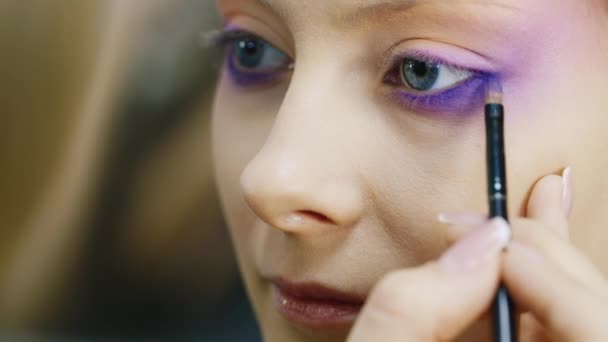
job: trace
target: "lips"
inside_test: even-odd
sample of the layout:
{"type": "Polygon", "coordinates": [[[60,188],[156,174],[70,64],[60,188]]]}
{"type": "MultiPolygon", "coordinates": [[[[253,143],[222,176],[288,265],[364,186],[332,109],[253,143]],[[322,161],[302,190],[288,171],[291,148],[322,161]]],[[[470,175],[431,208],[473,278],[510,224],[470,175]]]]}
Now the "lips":
{"type": "Polygon", "coordinates": [[[289,282],[283,279],[273,279],[272,281],[275,307],[286,319],[296,324],[313,328],[328,328],[345,326],[353,323],[364,302],[362,296],[347,293],[329,288],[317,283],[295,283],[289,282]]]}

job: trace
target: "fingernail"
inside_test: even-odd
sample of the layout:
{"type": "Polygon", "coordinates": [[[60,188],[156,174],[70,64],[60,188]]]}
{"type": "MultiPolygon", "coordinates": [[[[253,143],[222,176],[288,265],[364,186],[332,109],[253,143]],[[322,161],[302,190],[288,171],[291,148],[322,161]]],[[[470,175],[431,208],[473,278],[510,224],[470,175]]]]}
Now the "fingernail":
{"type": "Polygon", "coordinates": [[[572,167],[568,167],[563,170],[562,176],[563,188],[562,195],[563,207],[566,217],[569,218],[572,210],[573,198],[572,200],[573,195],[572,182],[572,167]]]}
{"type": "Polygon", "coordinates": [[[439,260],[439,264],[445,269],[451,272],[456,272],[471,271],[476,269],[480,266],[489,258],[502,250],[509,243],[511,236],[511,231],[506,221],[501,218],[496,218],[489,221],[473,231],[447,250],[439,260]]]}
{"type": "Polygon", "coordinates": [[[440,223],[455,225],[479,225],[484,223],[488,220],[487,215],[476,213],[440,213],[437,218],[440,223]]]}

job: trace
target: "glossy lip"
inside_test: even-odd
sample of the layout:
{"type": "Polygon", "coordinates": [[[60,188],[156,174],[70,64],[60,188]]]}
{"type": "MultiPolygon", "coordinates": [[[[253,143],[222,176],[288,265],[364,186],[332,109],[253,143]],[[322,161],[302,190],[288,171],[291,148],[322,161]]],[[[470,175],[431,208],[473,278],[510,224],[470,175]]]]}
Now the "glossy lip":
{"type": "Polygon", "coordinates": [[[293,283],[281,278],[275,278],[271,280],[275,307],[286,319],[298,325],[313,328],[335,328],[349,325],[353,323],[363,305],[365,299],[361,296],[344,292],[330,288],[318,283],[293,283]]]}

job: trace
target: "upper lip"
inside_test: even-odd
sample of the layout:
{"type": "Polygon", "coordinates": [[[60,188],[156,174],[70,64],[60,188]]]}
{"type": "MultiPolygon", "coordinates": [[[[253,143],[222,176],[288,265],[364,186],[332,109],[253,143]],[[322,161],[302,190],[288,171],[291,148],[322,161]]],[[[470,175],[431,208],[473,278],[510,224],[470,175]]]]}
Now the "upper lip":
{"type": "Polygon", "coordinates": [[[356,305],[362,305],[365,300],[365,296],[358,294],[350,293],[332,288],[322,284],[314,282],[291,282],[283,278],[278,277],[271,280],[274,285],[282,292],[287,294],[290,296],[304,300],[308,300],[332,302],[356,305]]]}

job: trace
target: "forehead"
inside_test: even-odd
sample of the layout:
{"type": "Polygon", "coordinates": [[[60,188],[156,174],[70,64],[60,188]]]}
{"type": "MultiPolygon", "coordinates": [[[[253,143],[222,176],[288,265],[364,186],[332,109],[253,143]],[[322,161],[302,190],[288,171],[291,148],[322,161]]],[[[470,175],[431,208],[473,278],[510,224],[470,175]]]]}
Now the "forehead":
{"type": "Polygon", "coordinates": [[[216,0],[225,18],[229,18],[242,14],[254,17],[270,25],[281,34],[286,35],[283,40],[295,42],[301,46],[313,42],[317,44],[339,40],[345,43],[344,37],[349,37],[351,42],[370,32],[417,35],[445,42],[446,35],[463,37],[467,38],[467,44],[477,40],[482,40],[483,36],[490,36],[501,45],[505,45],[505,41],[522,40],[539,45],[545,45],[546,41],[565,35],[569,36],[595,27],[600,17],[595,0],[393,0],[216,0]]]}
{"type": "Polygon", "coordinates": [[[441,7],[456,8],[465,6],[470,7],[475,7],[479,10],[486,10],[498,8],[504,10],[523,10],[536,4],[545,2],[550,4],[549,0],[332,0],[328,1],[320,0],[308,0],[304,2],[299,0],[248,0],[256,2],[266,7],[274,10],[287,16],[287,14],[302,14],[310,10],[322,11],[327,14],[333,14],[334,16],[347,17],[360,11],[381,10],[406,10],[422,6],[429,7],[441,7]]]}
{"type": "Polygon", "coordinates": [[[440,14],[465,18],[482,17],[491,19],[504,20],[507,16],[517,21],[517,16],[538,16],[528,20],[540,21],[552,13],[572,18],[576,12],[583,13],[596,0],[562,0],[558,1],[550,0],[305,0],[217,0],[220,8],[250,8],[254,7],[274,13],[279,19],[292,28],[301,28],[307,26],[325,26],[328,22],[344,26],[351,24],[363,25],[367,23],[361,20],[371,19],[382,20],[388,17],[394,17],[400,14],[414,14],[429,17],[440,14]]]}
{"type": "MultiPolygon", "coordinates": [[[[363,7],[377,5],[387,5],[412,6],[428,4],[440,4],[444,5],[448,4],[456,5],[464,3],[483,5],[488,5],[508,7],[513,7],[520,3],[530,2],[529,1],[515,0],[341,0],[321,1],[309,0],[307,3],[327,4],[336,5],[343,7],[363,7]]],[[[291,3],[295,5],[298,4],[302,5],[301,1],[293,0],[254,0],[264,5],[272,7],[278,5],[291,3]]]]}

